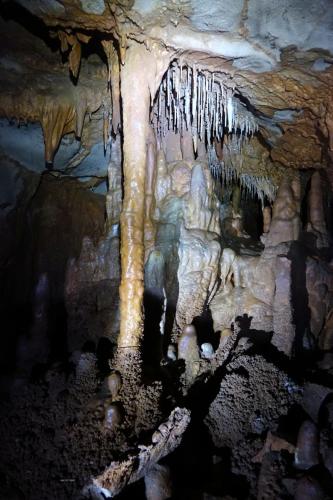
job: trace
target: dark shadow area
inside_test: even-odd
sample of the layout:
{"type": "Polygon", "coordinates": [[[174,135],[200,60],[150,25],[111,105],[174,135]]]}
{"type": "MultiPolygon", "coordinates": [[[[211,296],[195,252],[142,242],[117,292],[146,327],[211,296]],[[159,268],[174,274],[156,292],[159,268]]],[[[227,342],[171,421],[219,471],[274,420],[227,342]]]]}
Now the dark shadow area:
{"type": "Polygon", "coordinates": [[[248,497],[248,487],[246,479],[231,472],[230,450],[226,448],[217,450],[212,443],[207,429],[200,420],[194,418],[184,436],[180,447],[165,459],[165,463],[170,466],[173,480],[175,493],[172,497],[173,500],[202,500],[204,493],[219,496],[228,494],[239,499],[244,499],[248,497]],[[213,455],[215,459],[214,464],[213,455]]]}
{"type": "Polygon", "coordinates": [[[285,372],[301,384],[303,380],[304,371],[309,368],[302,363],[298,363],[295,359],[292,360],[271,343],[273,332],[269,332],[252,329],[250,327],[252,318],[245,314],[244,316],[236,318],[236,320],[240,329],[238,339],[247,338],[250,342],[250,344],[246,351],[249,356],[261,355],[268,362],[272,363],[277,367],[285,372]]]}
{"type": "Polygon", "coordinates": [[[292,242],[288,256],[291,261],[291,298],[293,313],[293,323],[295,326],[295,333],[294,352],[299,361],[306,360],[310,361],[313,356],[313,342],[311,338],[310,325],[310,311],[308,305],[309,299],[306,284],[306,265],[307,251],[302,245],[297,242],[292,242]]]}
{"type": "MultiPolygon", "coordinates": [[[[35,36],[39,38],[53,51],[59,50],[60,46],[60,43],[57,37],[54,38],[50,37],[49,29],[44,22],[22,6],[13,1],[0,2],[0,16],[6,21],[14,21],[18,23],[35,36]]],[[[16,36],[14,32],[12,36],[16,36]]]]}
{"type": "Polygon", "coordinates": [[[110,373],[110,359],[112,359],[114,348],[114,346],[107,337],[101,337],[98,342],[96,351],[97,361],[98,367],[101,378],[103,378],[110,373]]]}
{"type": "Polygon", "coordinates": [[[301,425],[308,417],[306,413],[303,408],[299,405],[295,405],[290,408],[287,414],[280,417],[278,426],[276,432],[278,436],[284,438],[289,442],[296,446],[298,433],[301,425]]]}
{"type": "Polygon", "coordinates": [[[219,336],[214,332],[213,321],[210,309],[206,307],[204,311],[200,316],[195,317],[192,322],[196,329],[199,347],[203,343],[210,342],[216,351],[219,341],[219,336]]]}
{"type": "Polygon", "coordinates": [[[144,367],[148,367],[158,369],[161,360],[163,355],[162,351],[163,345],[163,335],[161,335],[160,324],[162,318],[164,303],[164,299],[163,292],[158,289],[150,289],[144,291],[144,325],[143,348],[143,363],[144,367]]]}
{"type": "Polygon", "coordinates": [[[142,479],[135,483],[126,487],[120,494],[116,496],[117,499],[122,500],[146,500],[145,489],[144,480],[142,479]]]}
{"type": "Polygon", "coordinates": [[[308,175],[306,179],[303,175],[304,192],[301,204],[301,208],[300,213],[302,228],[304,230],[306,230],[306,226],[308,222],[309,218],[309,211],[308,200],[311,184],[311,179],[309,175],[308,175]]]}
{"type": "MultiPolygon", "coordinates": [[[[67,316],[65,300],[65,291],[66,275],[69,260],[80,255],[83,236],[92,233],[94,238],[103,231],[104,223],[104,202],[90,193],[85,193],[76,181],[68,180],[64,181],[55,179],[52,175],[46,173],[42,177],[37,189],[30,195],[22,196],[12,213],[5,228],[1,259],[0,311],[3,319],[4,345],[1,355],[1,372],[8,374],[20,369],[23,365],[39,364],[42,360],[49,363],[66,358],[68,352],[67,337],[67,316]],[[75,205],[85,204],[89,197],[92,203],[89,208],[76,210],[75,205]],[[82,214],[91,209],[92,213],[82,219],[82,214]]],[[[29,178],[25,189],[30,193],[29,178]]]]}
{"type": "Polygon", "coordinates": [[[263,232],[263,218],[261,202],[257,196],[251,198],[248,194],[245,198],[242,191],[241,206],[243,212],[244,228],[245,232],[249,234],[254,240],[259,240],[263,232]]]}

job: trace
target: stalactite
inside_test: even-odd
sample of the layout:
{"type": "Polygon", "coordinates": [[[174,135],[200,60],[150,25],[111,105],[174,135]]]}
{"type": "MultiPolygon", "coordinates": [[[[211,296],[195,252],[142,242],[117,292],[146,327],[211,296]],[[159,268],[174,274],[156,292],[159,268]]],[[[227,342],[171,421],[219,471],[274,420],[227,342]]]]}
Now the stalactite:
{"type": "Polygon", "coordinates": [[[69,56],[69,67],[72,74],[74,78],[77,78],[79,73],[80,66],[81,60],[81,44],[76,38],[75,41],[71,49],[69,56]]]}
{"type": "Polygon", "coordinates": [[[85,118],[88,106],[87,104],[87,100],[83,97],[79,100],[79,105],[76,106],[76,120],[75,135],[79,138],[81,137],[85,118]]]}
{"type": "Polygon", "coordinates": [[[66,53],[70,49],[68,58],[69,68],[74,78],[78,77],[80,67],[81,59],[81,43],[87,44],[91,38],[91,36],[79,32],[75,33],[71,33],[64,31],[59,30],[57,33],[60,43],[60,49],[62,53],[66,53]]]}
{"type": "Polygon", "coordinates": [[[216,182],[221,182],[227,189],[238,182],[245,196],[258,197],[263,204],[265,197],[272,202],[275,196],[275,187],[268,178],[242,173],[231,165],[226,164],[217,157],[215,144],[227,140],[230,148],[237,156],[241,154],[243,143],[249,139],[258,129],[256,118],[238,98],[237,91],[227,80],[223,80],[221,74],[200,69],[194,63],[192,67],[184,66],[183,62],[174,61],[169,67],[163,79],[152,113],[152,122],[161,143],[168,132],[185,134],[188,130],[192,136],[194,153],[201,157],[203,148],[207,151],[208,161],[211,173],[216,182]],[[198,151],[200,145],[200,155],[198,151]]]}
{"type": "Polygon", "coordinates": [[[208,149],[215,139],[221,141],[225,130],[230,134],[236,134],[238,139],[237,143],[240,150],[242,142],[246,137],[254,134],[258,128],[255,117],[246,108],[235,95],[235,90],[229,86],[227,82],[222,81],[220,75],[198,69],[194,63],[193,68],[174,61],[168,69],[159,90],[159,94],[155,102],[152,119],[153,124],[161,139],[168,129],[178,133],[191,129],[193,140],[194,150],[197,151],[198,140],[205,142],[208,149]]]}
{"type": "MultiPolygon", "coordinates": [[[[120,78],[119,59],[117,51],[114,46],[113,42],[110,40],[102,40],[101,43],[105,53],[107,59],[108,65],[108,87],[111,94],[112,106],[112,113],[109,114],[110,122],[112,125],[113,133],[117,135],[121,120],[120,114],[120,78]]],[[[111,135],[111,129],[108,134],[111,135]]]]}
{"type": "Polygon", "coordinates": [[[226,189],[226,192],[229,193],[229,188],[234,185],[239,183],[241,189],[244,197],[259,198],[263,207],[265,198],[272,203],[276,196],[276,187],[268,176],[257,176],[244,173],[240,173],[231,165],[218,160],[216,154],[215,148],[210,148],[208,152],[209,156],[209,163],[213,177],[216,181],[219,180],[226,189]]]}
{"type": "Polygon", "coordinates": [[[50,104],[43,107],[41,114],[41,122],[43,130],[45,146],[45,160],[48,165],[53,163],[54,156],[63,135],[75,130],[75,114],[76,114],[74,106],[65,104],[61,106],[56,104],[54,105],[50,104]]]}
{"type": "Polygon", "coordinates": [[[110,107],[106,106],[103,102],[103,134],[104,152],[106,152],[107,148],[110,143],[111,139],[111,131],[110,122],[111,124],[110,115],[110,107]]]}

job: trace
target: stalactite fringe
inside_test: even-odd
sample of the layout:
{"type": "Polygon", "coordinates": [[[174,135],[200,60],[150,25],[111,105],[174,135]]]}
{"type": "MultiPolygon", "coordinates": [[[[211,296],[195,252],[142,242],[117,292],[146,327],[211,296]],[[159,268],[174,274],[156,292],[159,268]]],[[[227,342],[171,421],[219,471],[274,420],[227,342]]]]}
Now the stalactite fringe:
{"type": "Polygon", "coordinates": [[[221,142],[225,133],[236,134],[240,143],[246,136],[251,136],[257,132],[258,126],[255,117],[235,95],[235,91],[219,78],[217,74],[202,70],[174,61],[167,70],[160,87],[153,110],[152,121],[160,137],[164,137],[169,129],[181,134],[186,130],[191,130],[193,139],[194,148],[195,152],[198,140],[206,142],[208,149],[214,139],[221,142]]]}

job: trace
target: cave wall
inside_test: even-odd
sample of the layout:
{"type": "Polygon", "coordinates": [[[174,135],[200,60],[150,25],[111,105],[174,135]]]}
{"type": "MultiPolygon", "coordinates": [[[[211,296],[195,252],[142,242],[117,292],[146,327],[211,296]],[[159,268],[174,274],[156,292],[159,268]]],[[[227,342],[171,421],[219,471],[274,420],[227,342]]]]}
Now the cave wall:
{"type": "Polygon", "coordinates": [[[28,356],[30,369],[32,363],[45,362],[51,357],[64,355],[67,349],[65,295],[65,284],[66,272],[69,261],[80,255],[83,239],[88,236],[96,243],[104,232],[104,198],[84,189],[76,180],[59,179],[47,174],[40,177],[27,171],[21,166],[13,166],[9,160],[1,159],[1,173],[8,172],[6,180],[6,191],[3,196],[9,192],[16,193],[17,205],[13,205],[11,200],[3,200],[7,205],[6,213],[2,220],[1,228],[7,245],[2,247],[2,304],[4,319],[4,342],[3,361],[8,370],[25,364],[24,356],[28,356]],[[41,332],[33,332],[34,322],[38,322],[39,308],[43,308],[44,321],[40,328],[41,332]],[[34,343],[36,348],[29,353],[30,348],[34,343]],[[42,354],[38,353],[40,341],[42,354]],[[9,176],[16,171],[14,179],[9,176]]]}
{"type": "Polygon", "coordinates": [[[1,487],[5,498],[21,497],[42,500],[54,480],[56,498],[104,498],[120,493],[128,484],[142,480],[132,497],[141,497],[144,477],[146,499],[170,497],[174,474],[177,495],[182,498],[302,498],[311,491],[324,499],[332,484],[331,393],[333,332],[332,213],[333,120],[332,116],[333,12],[330,0],[266,2],[257,0],[216,2],[123,0],[18,2],[1,3],[0,100],[0,302],[4,328],[0,387],[6,398],[3,456],[9,479],[1,487]],[[21,444],[24,452],[14,460],[21,444]]]}

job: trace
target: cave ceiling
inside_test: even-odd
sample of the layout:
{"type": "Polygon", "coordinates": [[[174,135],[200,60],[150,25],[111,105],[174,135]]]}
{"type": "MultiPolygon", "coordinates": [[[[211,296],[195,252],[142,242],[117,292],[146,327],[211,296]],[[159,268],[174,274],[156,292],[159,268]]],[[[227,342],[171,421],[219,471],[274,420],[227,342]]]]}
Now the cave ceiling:
{"type": "Polygon", "coordinates": [[[299,0],[286,0],[267,2],[258,0],[174,1],[146,0],[127,1],[51,0],[18,0],[19,8],[13,10],[13,2],[2,2],[1,7],[5,19],[0,26],[3,42],[0,49],[1,79],[1,94],[0,115],[21,121],[40,122],[44,132],[46,148],[46,161],[51,161],[59,136],[72,132],[90,149],[98,139],[97,121],[84,126],[86,116],[102,113],[107,101],[107,55],[102,50],[103,43],[113,40],[122,60],[127,47],[133,40],[145,44],[149,51],[153,46],[167,51],[171,60],[180,60],[185,64],[196,66],[226,80],[255,116],[259,127],[258,138],[253,145],[259,170],[263,162],[275,168],[321,168],[326,166],[329,137],[327,125],[331,111],[333,70],[333,3],[329,0],[314,2],[299,0]]]}

